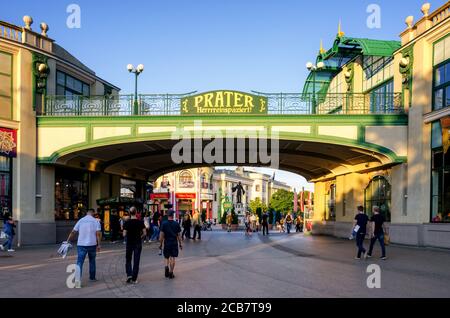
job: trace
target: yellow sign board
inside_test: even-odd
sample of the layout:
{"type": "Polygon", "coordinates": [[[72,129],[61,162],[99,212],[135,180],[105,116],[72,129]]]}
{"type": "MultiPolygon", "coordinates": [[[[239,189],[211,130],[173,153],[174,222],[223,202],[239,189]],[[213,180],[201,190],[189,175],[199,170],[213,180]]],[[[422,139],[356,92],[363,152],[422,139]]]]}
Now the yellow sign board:
{"type": "Polygon", "coordinates": [[[221,115],[231,115],[254,114],[267,114],[267,97],[250,94],[242,92],[234,91],[221,90],[219,91],[213,91],[187,97],[183,98],[181,101],[181,114],[186,115],[208,115],[212,114],[221,115]]]}

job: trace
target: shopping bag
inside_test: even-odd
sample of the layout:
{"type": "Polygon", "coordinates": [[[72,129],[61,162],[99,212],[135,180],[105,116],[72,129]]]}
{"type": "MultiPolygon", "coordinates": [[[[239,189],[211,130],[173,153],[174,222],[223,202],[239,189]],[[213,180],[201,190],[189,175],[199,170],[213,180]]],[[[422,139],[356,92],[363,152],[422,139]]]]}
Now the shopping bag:
{"type": "Polygon", "coordinates": [[[390,243],[390,238],[389,234],[384,234],[384,243],[385,245],[389,245],[390,243]]]}
{"type": "Polygon", "coordinates": [[[8,237],[8,235],[3,231],[1,231],[0,234],[0,239],[7,239],[8,237]]]}

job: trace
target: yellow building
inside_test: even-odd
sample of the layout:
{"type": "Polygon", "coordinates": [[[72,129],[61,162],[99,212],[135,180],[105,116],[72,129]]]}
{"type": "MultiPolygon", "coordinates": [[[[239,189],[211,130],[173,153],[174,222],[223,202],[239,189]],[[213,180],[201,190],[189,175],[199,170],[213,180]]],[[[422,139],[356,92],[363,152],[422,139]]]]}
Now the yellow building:
{"type": "Polygon", "coordinates": [[[403,105],[408,115],[408,128],[386,126],[383,133],[377,132],[369,126],[365,127],[365,138],[407,157],[406,163],[371,170],[368,162],[349,173],[330,175],[315,180],[315,219],[314,232],[346,237],[358,205],[363,204],[370,216],[373,205],[379,206],[390,224],[391,240],[397,243],[445,247],[450,247],[450,226],[444,223],[450,222],[450,192],[448,138],[450,106],[450,65],[450,1],[430,13],[430,4],[424,4],[421,9],[422,15],[416,22],[412,16],[406,17],[407,28],[400,35],[401,41],[385,41],[351,38],[340,32],[330,50],[321,50],[318,55],[317,64],[306,83],[304,92],[310,92],[314,74],[322,80],[316,87],[318,92],[317,111],[323,113],[339,113],[346,107],[358,113],[361,107],[376,107],[370,111],[395,110],[399,105],[403,105]],[[407,134],[407,144],[399,142],[407,134]],[[334,70],[330,65],[337,66],[334,70]]]}
{"type": "Polygon", "coordinates": [[[55,214],[62,219],[76,219],[79,209],[90,206],[88,200],[87,175],[79,170],[72,170],[60,167],[37,165],[36,161],[38,148],[37,144],[36,115],[41,112],[45,96],[86,96],[118,93],[119,88],[98,77],[94,72],[57,44],[47,35],[48,27],[45,23],[40,23],[40,31],[34,30],[32,17],[24,16],[24,26],[18,26],[0,21],[0,160],[0,191],[1,217],[6,213],[12,213],[13,218],[19,223],[16,238],[18,244],[35,244],[55,242],[57,227],[55,221],[55,214]],[[70,197],[77,197],[72,203],[70,197]]]}

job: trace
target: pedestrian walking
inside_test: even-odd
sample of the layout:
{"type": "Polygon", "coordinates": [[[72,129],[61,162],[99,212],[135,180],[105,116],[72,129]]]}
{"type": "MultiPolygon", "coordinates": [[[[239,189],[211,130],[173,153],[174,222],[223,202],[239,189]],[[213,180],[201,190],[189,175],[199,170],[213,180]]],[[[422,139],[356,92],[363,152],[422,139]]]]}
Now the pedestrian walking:
{"type": "Polygon", "coordinates": [[[3,231],[6,236],[6,240],[2,245],[1,243],[0,248],[3,252],[6,248],[8,252],[14,252],[16,251],[12,248],[13,240],[15,235],[15,231],[14,229],[16,226],[14,221],[12,217],[9,213],[5,213],[4,216],[4,226],[3,231]]]}
{"type": "Polygon", "coordinates": [[[150,216],[148,212],[147,212],[143,215],[145,215],[143,219],[144,224],[146,231],[146,236],[144,242],[149,242],[152,233],[151,228],[151,220],[150,216]]]}
{"type": "Polygon", "coordinates": [[[283,217],[279,220],[281,221],[279,222],[281,230],[280,233],[282,232],[285,233],[285,220],[283,217]]]}
{"type": "Polygon", "coordinates": [[[160,222],[160,213],[157,211],[156,210],[153,214],[152,219],[152,223],[153,233],[151,237],[150,241],[155,241],[159,239],[159,235],[160,231],[159,232],[160,222]]]}
{"type": "Polygon", "coordinates": [[[355,217],[353,225],[353,230],[356,234],[356,244],[358,249],[356,258],[354,259],[361,259],[362,254],[363,255],[365,256],[366,251],[364,247],[364,239],[365,239],[368,220],[368,216],[364,213],[364,209],[362,206],[358,206],[358,212],[356,216],[355,217]]]}
{"type": "Polygon", "coordinates": [[[89,261],[89,279],[94,282],[97,281],[96,276],[96,258],[97,252],[100,252],[101,236],[101,228],[100,224],[93,216],[95,212],[93,209],[89,209],[86,215],[77,222],[68,237],[67,242],[71,242],[72,238],[78,233],[77,250],[78,255],[75,276],[75,288],[81,288],[81,282],[83,265],[86,255],[88,255],[89,261]]]}
{"type": "Polygon", "coordinates": [[[252,232],[252,219],[250,215],[251,214],[247,212],[244,219],[245,229],[245,236],[251,236],[252,232]]]}
{"type": "Polygon", "coordinates": [[[196,239],[198,233],[198,239],[201,240],[201,221],[199,211],[196,209],[192,217],[192,225],[194,229],[193,236],[193,240],[197,240],[196,239]]]}
{"type": "Polygon", "coordinates": [[[124,226],[127,221],[129,221],[130,217],[129,213],[127,212],[125,212],[120,220],[120,227],[122,235],[123,240],[123,244],[127,244],[126,243],[127,238],[125,237],[123,233],[124,229],[124,226]]]}
{"type": "Polygon", "coordinates": [[[296,229],[296,233],[304,231],[303,230],[303,221],[300,215],[301,214],[297,215],[296,219],[295,220],[296,229]]]}
{"type": "Polygon", "coordinates": [[[269,216],[267,212],[262,215],[262,226],[263,236],[268,235],[269,235],[269,229],[268,222],[269,216]]]}
{"type": "Polygon", "coordinates": [[[250,217],[251,231],[256,232],[256,216],[253,212],[250,217]]]}
{"type": "Polygon", "coordinates": [[[184,216],[182,225],[183,227],[183,231],[181,236],[183,241],[186,236],[189,239],[191,239],[191,231],[190,233],[191,225],[191,219],[189,211],[187,211],[187,212],[184,216]]]}
{"type": "Polygon", "coordinates": [[[377,206],[373,206],[373,215],[370,220],[371,230],[371,238],[370,247],[367,256],[368,258],[372,257],[373,248],[376,241],[378,240],[380,244],[382,252],[381,259],[386,260],[387,259],[386,254],[385,242],[384,241],[385,233],[387,233],[385,225],[385,221],[384,217],[380,213],[380,208],[377,206]]]}
{"type": "Polygon", "coordinates": [[[143,221],[139,220],[137,217],[137,211],[135,207],[130,207],[130,218],[124,225],[124,229],[123,234],[126,239],[126,265],[127,283],[132,283],[136,284],[139,271],[140,257],[142,250],[142,241],[146,236],[146,229],[143,221]],[[133,258],[133,267],[131,262],[133,258]]]}
{"type": "Polygon", "coordinates": [[[227,231],[227,232],[231,232],[232,224],[232,216],[230,212],[229,211],[226,217],[227,231]]]}
{"type": "Polygon", "coordinates": [[[169,210],[167,214],[168,220],[163,222],[161,225],[160,234],[160,249],[163,249],[163,253],[165,260],[165,277],[172,279],[175,278],[174,272],[175,264],[175,260],[179,253],[179,248],[182,249],[182,245],[181,238],[180,234],[181,230],[179,223],[173,220],[174,216],[174,210],[169,210]]]}
{"type": "Polygon", "coordinates": [[[286,226],[287,234],[290,234],[291,229],[293,222],[293,218],[290,212],[288,212],[285,218],[285,222],[286,226]]]}

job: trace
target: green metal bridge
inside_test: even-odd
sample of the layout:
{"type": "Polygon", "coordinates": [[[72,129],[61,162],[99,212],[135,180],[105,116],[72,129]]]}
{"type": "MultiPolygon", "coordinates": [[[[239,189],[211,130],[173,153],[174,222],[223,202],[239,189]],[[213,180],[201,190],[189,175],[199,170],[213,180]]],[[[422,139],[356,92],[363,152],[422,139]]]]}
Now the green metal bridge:
{"type": "MultiPolygon", "coordinates": [[[[42,110],[38,112],[37,122],[38,130],[38,162],[42,164],[57,164],[142,179],[155,178],[164,173],[182,168],[209,165],[243,165],[264,166],[263,162],[249,162],[249,140],[255,139],[270,141],[276,140],[279,153],[279,168],[300,174],[312,181],[347,173],[368,171],[405,162],[407,154],[407,116],[405,112],[401,93],[379,94],[349,94],[268,93],[252,92],[251,96],[259,103],[261,113],[226,114],[200,114],[184,113],[183,108],[188,101],[210,93],[199,94],[193,92],[186,94],[172,94],[128,95],[93,96],[47,96],[42,110]],[[208,140],[212,140],[219,133],[225,136],[230,132],[235,133],[234,139],[247,139],[246,143],[241,148],[246,155],[244,161],[222,162],[213,163],[201,161],[175,165],[170,153],[180,139],[187,138],[193,142],[200,138],[202,150],[207,148],[208,140]]],[[[235,91],[240,101],[250,94],[235,91]]],[[[238,144],[233,142],[233,151],[239,148],[238,144]]],[[[231,149],[222,149],[225,153],[231,149]]]]}

